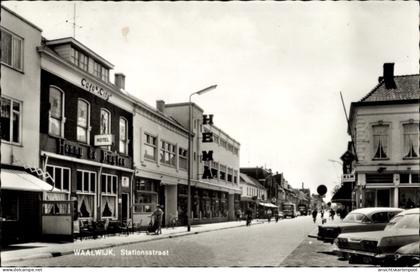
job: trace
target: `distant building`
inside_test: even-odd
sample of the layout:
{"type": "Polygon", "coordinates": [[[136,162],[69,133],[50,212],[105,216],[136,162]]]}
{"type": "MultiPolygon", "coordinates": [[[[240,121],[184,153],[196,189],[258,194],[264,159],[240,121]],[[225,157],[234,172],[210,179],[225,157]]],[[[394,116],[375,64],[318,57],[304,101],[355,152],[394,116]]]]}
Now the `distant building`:
{"type": "Polygon", "coordinates": [[[354,189],[354,196],[357,207],[373,207],[378,206],[407,208],[420,206],[419,169],[419,101],[420,93],[419,82],[420,78],[419,74],[394,76],[394,63],[384,63],[383,76],[379,78],[379,82],[361,101],[351,103],[348,132],[352,136],[356,148],[357,162],[355,163],[356,185],[354,189]]]}
{"type": "Polygon", "coordinates": [[[255,218],[259,203],[260,204],[263,205],[267,202],[267,192],[266,188],[262,185],[254,178],[243,173],[240,173],[241,204],[240,207],[243,212],[250,208],[253,212],[255,218]]]}

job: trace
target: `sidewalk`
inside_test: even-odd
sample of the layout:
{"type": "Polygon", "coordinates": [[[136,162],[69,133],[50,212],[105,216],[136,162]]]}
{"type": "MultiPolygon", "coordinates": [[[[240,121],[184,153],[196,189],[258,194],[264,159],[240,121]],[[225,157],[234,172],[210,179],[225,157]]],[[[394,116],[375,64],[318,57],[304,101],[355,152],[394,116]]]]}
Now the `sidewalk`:
{"type": "MultiPolygon", "coordinates": [[[[64,255],[73,254],[75,250],[83,250],[100,249],[136,243],[177,237],[225,229],[241,227],[245,227],[245,221],[231,221],[227,222],[215,223],[210,224],[194,225],[191,226],[191,231],[187,233],[187,227],[183,226],[172,229],[162,228],[162,235],[148,235],[144,232],[125,235],[118,235],[95,239],[77,240],[73,242],[65,243],[55,243],[37,242],[11,245],[7,248],[2,250],[1,255],[1,259],[2,263],[25,260],[29,259],[55,257],[64,255]]],[[[268,220],[253,220],[252,224],[260,224],[265,222],[268,220]]]]}

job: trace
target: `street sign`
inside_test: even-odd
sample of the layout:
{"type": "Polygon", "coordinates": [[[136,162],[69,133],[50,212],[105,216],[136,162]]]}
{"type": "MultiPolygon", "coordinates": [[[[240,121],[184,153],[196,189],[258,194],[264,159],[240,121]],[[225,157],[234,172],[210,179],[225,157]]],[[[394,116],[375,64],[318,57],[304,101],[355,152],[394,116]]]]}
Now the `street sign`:
{"type": "Polygon", "coordinates": [[[321,196],[325,195],[327,191],[327,187],[324,185],[320,185],[317,187],[317,191],[320,196],[321,196]]]}
{"type": "Polygon", "coordinates": [[[344,182],[354,182],[356,181],[355,174],[343,174],[341,179],[343,183],[344,182]]]}
{"type": "Polygon", "coordinates": [[[129,177],[123,176],[121,182],[122,180],[122,187],[129,187],[129,177]]]}
{"type": "Polygon", "coordinates": [[[95,135],[94,138],[94,145],[97,146],[108,146],[112,145],[113,139],[114,138],[112,134],[106,134],[102,135],[95,135]]]}

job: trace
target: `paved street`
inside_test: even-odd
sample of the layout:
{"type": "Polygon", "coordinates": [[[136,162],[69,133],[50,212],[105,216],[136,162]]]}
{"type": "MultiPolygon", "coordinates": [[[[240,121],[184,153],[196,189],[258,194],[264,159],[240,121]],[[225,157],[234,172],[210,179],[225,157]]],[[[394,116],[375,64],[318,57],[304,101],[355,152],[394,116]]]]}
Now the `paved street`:
{"type": "MultiPolygon", "coordinates": [[[[37,259],[6,263],[2,264],[8,266],[339,266],[348,265],[348,262],[340,261],[336,257],[326,253],[331,245],[321,243],[313,239],[308,239],[307,235],[315,230],[315,226],[310,216],[281,220],[277,224],[273,221],[269,223],[254,225],[248,228],[243,227],[220,230],[192,235],[114,247],[112,252],[116,256],[76,256],[72,254],[58,257],[37,259]],[[122,256],[121,251],[130,252],[143,250],[149,252],[153,251],[162,253],[162,255],[146,256],[122,256]]],[[[105,249],[102,254],[108,254],[105,249]]]]}

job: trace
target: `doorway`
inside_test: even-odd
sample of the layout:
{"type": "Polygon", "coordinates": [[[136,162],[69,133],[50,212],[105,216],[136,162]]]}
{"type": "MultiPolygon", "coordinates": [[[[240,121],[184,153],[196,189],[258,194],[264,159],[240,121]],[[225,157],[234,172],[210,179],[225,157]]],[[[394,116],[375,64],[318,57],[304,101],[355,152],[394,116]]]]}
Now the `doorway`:
{"type": "Polygon", "coordinates": [[[122,221],[125,222],[129,217],[129,195],[127,193],[123,193],[122,196],[122,221]]]}
{"type": "Polygon", "coordinates": [[[388,189],[381,189],[377,190],[377,207],[390,207],[390,190],[388,189]]]}

